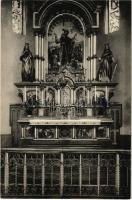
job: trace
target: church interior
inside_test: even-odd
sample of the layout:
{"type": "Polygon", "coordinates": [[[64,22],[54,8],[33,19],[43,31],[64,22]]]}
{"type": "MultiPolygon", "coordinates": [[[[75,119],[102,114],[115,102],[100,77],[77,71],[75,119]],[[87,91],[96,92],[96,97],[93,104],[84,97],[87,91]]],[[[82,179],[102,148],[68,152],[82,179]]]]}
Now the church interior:
{"type": "Polygon", "coordinates": [[[131,131],[131,13],[131,1],[115,0],[19,0],[1,0],[1,133],[1,198],[70,198],[129,199],[130,195],[131,159],[130,161],[131,131]]]}

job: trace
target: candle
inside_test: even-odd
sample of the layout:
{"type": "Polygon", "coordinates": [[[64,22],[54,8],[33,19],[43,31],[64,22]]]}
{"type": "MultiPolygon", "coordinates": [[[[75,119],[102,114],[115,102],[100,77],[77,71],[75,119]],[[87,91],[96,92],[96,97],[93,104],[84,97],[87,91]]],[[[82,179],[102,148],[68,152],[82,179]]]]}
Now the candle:
{"type": "Polygon", "coordinates": [[[58,129],[56,125],[56,127],[55,137],[57,140],[58,136],[58,129]]]}
{"type": "Polygon", "coordinates": [[[95,87],[95,103],[96,101],[96,85],[95,87]]]}
{"type": "Polygon", "coordinates": [[[107,102],[107,106],[108,104],[108,87],[106,85],[105,91],[106,89],[105,96],[107,102]]]}
{"type": "Polygon", "coordinates": [[[34,134],[34,138],[37,139],[37,130],[35,125],[34,134]]]}
{"type": "Polygon", "coordinates": [[[73,125],[73,129],[72,138],[75,139],[75,127],[73,125]]]}
{"type": "Polygon", "coordinates": [[[36,102],[37,100],[37,85],[36,87],[36,102]]]}
{"type": "Polygon", "coordinates": [[[42,91],[42,95],[41,93],[42,97],[41,95],[42,100],[42,104],[43,106],[44,102],[43,90],[42,91]]]}
{"type": "Polygon", "coordinates": [[[58,89],[58,104],[60,104],[60,89],[58,89]]]}
{"type": "Polygon", "coordinates": [[[106,136],[108,139],[110,135],[109,134],[110,132],[108,127],[107,130],[106,136]]]}
{"type": "Polygon", "coordinates": [[[24,88],[24,102],[28,101],[27,100],[26,91],[26,85],[24,88]]]}
{"type": "Polygon", "coordinates": [[[24,128],[22,126],[22,138],[24,138],[24,128]]]}
{"type": "Polygon", "coordinates": [[[90,101],[90,97],[89,88],[87,91],[88,96],[87,99],[88,97],[88,102],[87,102],[89,106],[90,101]]]}
{"type": "Polygon", "coordinates": [[[97,138],[96,137],[96,127],[94,125],[94,128],[93,139],[97,138]]]}

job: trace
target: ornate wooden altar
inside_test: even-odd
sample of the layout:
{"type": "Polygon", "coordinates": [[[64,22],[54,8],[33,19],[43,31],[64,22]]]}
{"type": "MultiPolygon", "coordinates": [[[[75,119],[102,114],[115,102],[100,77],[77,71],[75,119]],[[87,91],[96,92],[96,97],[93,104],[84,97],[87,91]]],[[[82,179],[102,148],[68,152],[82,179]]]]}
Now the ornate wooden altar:
{"type": "MultiPolygon", "coordinates": [[[[22,81],[14,84],[18,90],[18,94],[22,101],[21,104],[16,104],[10,105],[10,123],[13,140],[14,149],[4,149],[2,156],[2,171],[4,175],[2,177],[2,190],[3,196],[28,197],[44,197],[55,198],[59,197],[76,198],[80,197],[93,198],[113,198],[117,198],[129,196],[129,178],[130,174],[129,151],[115,150],[122,123],[122,105],[117,102],[113,102],[112,98],[116,87],[118,83],[113,82],[113,77],[114,65],[109,65],[110,68],[105,69],[104,61],[106,58],[103,54],[101,64],[98,63],[97,46],[99,28],[100,27],[99,20],[100,7],[97,2],[89,1],[80,1],[68,0],[66,1],[58,0],[46,1],[44,3],[37,1],[34,2],[36,9],[33,14],[33,26],[35,46],[34,65],[34,80],[30,81],[22,77],[22,81]]],[[[111,60],[111,52],[108,46],[105,49],[111,60]]]]}

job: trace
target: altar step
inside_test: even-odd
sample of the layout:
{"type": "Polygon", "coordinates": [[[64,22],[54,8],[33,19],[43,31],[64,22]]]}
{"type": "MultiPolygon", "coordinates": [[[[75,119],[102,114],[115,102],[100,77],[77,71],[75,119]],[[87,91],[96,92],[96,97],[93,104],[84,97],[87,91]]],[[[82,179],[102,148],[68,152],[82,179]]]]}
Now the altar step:
{"type": "Polygon", "coordinates": [[[51,148],[53,146],[62,147],[60,146],[64,147],[63,146],[67,147],[71,146],[74,147],[78,147],[82,146],[89,147],[91,148],[92,146],[103,147],[110,147],[112,144],[112,140],[111,142],[110,138],[101,138],[99,139],[90,139],[92,140],[85,139],[81,140],[77,139],[76,141],[76,139],[72,140],[74,139],[69,140],[71,139],[65,140],[67,139],[59,140],[60,139],[56,140],[46,140],[42,139],[44,140],[35,139],[37,140],[33,139],[20,139],[20,143],[19,145],[23,147],[38,146],[36,147],[41,146],[43,146],[41,147],[47,146],[51,148]]]}

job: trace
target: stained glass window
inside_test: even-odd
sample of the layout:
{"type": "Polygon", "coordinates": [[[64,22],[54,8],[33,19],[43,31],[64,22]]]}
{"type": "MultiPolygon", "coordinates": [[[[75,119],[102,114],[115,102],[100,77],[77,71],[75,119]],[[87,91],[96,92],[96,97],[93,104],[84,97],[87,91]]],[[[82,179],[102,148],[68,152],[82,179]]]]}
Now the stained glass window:
{"type": "Polygon", "coordinates": [[[18,34],[25,34],[26,32],[26,13],[25,0],[12,0],[12,28],[13,32],[14,32],[18,34]]]}
{"type": "Polygon", "coordinates": [[[119,0],[109,0],[109,32],[111,33],[119,30],[119,21],[120,17],[119,4],[119,0]]]}
{"type": "Polygon", "coordinates": [[[105,34],[111,33],[119,30],[120,24],[120,11],[119,4],[119,0],[106,0],[105,16],[105,34]]]}

